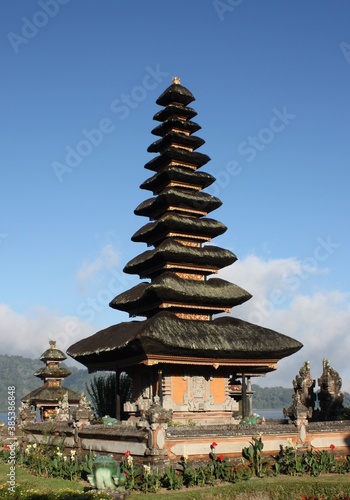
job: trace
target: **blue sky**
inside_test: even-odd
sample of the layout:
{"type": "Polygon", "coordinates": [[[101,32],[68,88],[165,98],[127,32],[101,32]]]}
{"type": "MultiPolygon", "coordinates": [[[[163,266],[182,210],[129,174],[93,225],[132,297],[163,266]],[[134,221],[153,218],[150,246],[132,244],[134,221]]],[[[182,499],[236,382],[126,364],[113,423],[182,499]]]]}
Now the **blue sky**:
{"type": "Polygon", "coordinates": [[[341,373],[345,389],[350,391],[350,370],[348,366],[350,310],[349,229],[350,4],[346,1],[227,0],[157,1],[8,0],[3,2],[0,22],[2,74],[1,93],[0,271],[1,275],[0,316],[1,352],[36,357],[46,348],[49,338],[56,338],[61,348],[114,323],[129,320],[126,314],[109,309],[108,303],[115,295],[139,282],[138,278],[122,274],[123,265],[146,248],[142,244],[132,243],[130,238],[147,220],[132,214],[137,205],[151,194],[138,188],[151,174],[142,166],[153,157],[145,150],[156,138],[149,133],[154,126],[153,115],[160,109],[154,102],[176,75],[195,96],[196,121],[203,127],[199,134],[207,143],[200,149],[213,159],[203,168],[215,176],[218,182],[207,190],[221,199],[224,205],[211,215],[228,226],[228,231],[213,243],[235,252],[240,261],[222,271],[222,276],[246,288],[254,297],[232,313],[299,339],[305,346],[298,354],[281,362],[278,371],[258,383],[288,386],[304,361],[310,359],[313,377],[320,377],[324,356],[341,373]]]}

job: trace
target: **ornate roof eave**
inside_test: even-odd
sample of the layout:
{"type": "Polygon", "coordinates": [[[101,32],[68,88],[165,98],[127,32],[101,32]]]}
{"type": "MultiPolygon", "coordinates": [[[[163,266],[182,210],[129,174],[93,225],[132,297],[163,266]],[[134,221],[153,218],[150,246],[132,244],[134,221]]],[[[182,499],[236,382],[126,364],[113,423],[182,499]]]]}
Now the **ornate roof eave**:
{"type": "Polygon", "coordinates": [[[74,344],[67,351],[69,355],[86,366],[96,363],[103,365],[113,362],[115,366],[121,366],[125,359],[131,359],[138,364],[151,357],[164,360],[166,356],[171,356],[178,361],[185,358],[192,359],[193,363],[197,360],[202,362],[214,359],[220,364],[222,359],[234,366],[248,359],[260,366],[267,363],[276,363],[281,359],[298,351],[303,346],[298,341],[269,329],[240,320],[231,316],[217,318],[209,322],[205,321],[194,321],[180,319],[170,312],[160,312],[148,320],[125,322],[112,326],[74,344]]]}
{"type": "Polygon", "coordinates": [[[71,374],[70,370],[64,367],[52,368],[46,366],[42,368],[41,368],[34,373],[34,376],[41,378],[50,378],[48,377],[57,378],[64,378],[70,375],[71,374]]]}
{"type": "Polygon", "coordinates": [[[180,104],[182,106],[186,106],[195,100],[195,98],[191,92],[185,87],[181,85],[175,77],[176,81],[171,85],[160,95],[156,101],[157,105],[166,106],[170,105],[174,103],[180,104]]]}
{"type": "Polygon", "coordinates": [[[189,136],[178,132],[171,131],[160,139],[154,142],[148,147],[147,151],[155,153],[162,152],[171,147],[176,147],[188,150],[193,151],[205,144],[204,140],[196,136],[192,135],[189,136]]]}
{"type": "Polygon", "coordinates": [[[200,190],[211,185],[215,182],[216,178],[207,173],[198,171],[193,172],[178,166],[172,166],[157,173],[142,183],[140,187],[142,189],[153,191],[154,194],[159,194],[164,188],[177,186],[178,187],[187,187],[193,190],[200,190]]]}
{"type": "Polygon", "coordinates": [[[67,357],[62,351],[56,348],[56,342],[54,341],[50,341],[50,343],[51,347],[42,354],[39,359],[44,362],[49,361],[56,361],[61,362],[59,361],[63,361],[68,358],[67,357]]]}
{"type": "Polygon", "coordinates": [[[70,389],[65,387],[49,387],[45,385],[35,389],[28,394],[21,398],[21,401],[32,402],[37,404],[54,403],[58,403],[62,399],[64,395],[68,392],[68,400],[70,404],[78,404],[81,397],[81,395],[70,389]]]}
{"type": "Polygon", "coordinates": [[[240,287],[234,284],[219,278],[211,278],[205,281],[187,280],[180,278],[173,272],[167,271],[156,278],[150,283],[141,283],[117,296],[110,302],[110,307],[127,312],[132,315],[137,315],[137,311],[151,310],[158,305],[164,302],[193,305],[199,307],[203,307],[210,308],[211,306],[225,309],[230,308],[243,303],[251,298],[251,294],[240,287]]]}
{"type": "Polygon", "coordinates": [[[175,130],[185,134],[191,134],[196,132],[201,129],[201,126],[195,122],[188,120],[186,121],[174,118],[170,118],[154,128],[151,132],[154,135],[163,137],[165,135],[170,131],[175,130]]]}
{"type": "Polygon", "coordinates": [[[163,151],[161,155],[157,156],[144,165],[145,168],[156,172],[165,167],[170,165],[175,164],[194,170],[201,167],[210,161],[210,157],[207,155],[202,153],[189,151],[180,148],[174,147],[170,147],[164,151],[163,151]]]}
{"type": "Polygon", "coordinates": [[[187,262],[190,268],[192,264],[198,268],[208,266],[212,269],[221,269],[235,262],[237,258],[232,252],[215,246],[209,245],[201,247],[189,247],[182,244],[169,238],[160,243],[154,250],[149,250],[139,255],[133,259],[124,267],[123,272],[131,274],[142,274],[144,277],[147,270],[155,267],[159,268],[168,263],[175,265],[179,262],[184,269],[187,262]]]}
{"type": "Polygon", "coordinates": [[[147,199],[138,206],[134,211],[135,214],[145,216],[152,218],[157,218],[171,209],[175,211],[188,212],[191,214],[206,214],[211,212],[220,207],[222,204],[221,200],[204,192],[190,191],[182,189],[166,188],[156,197],[147,199]]]}
{"type": "Polygon", "coordinates": [[[88,369],[89,373],[100,371],[115,371],[126,370],[143,365],[148,367],[157,366],[163,367],[168,365],[181,368],[185,366],[198,367],[205,367],[207,371],[211,367],[217,375],[223,374],[224,376],[233,375],[240,378],[242,375],[254,377],[264,376],[268,373],[276,370],[277,364],[279,360],[274,358],[256,361],[248,359],[243,359],[235,360],[229,359],[225,360],[214,358],[210,358],[194,359],[193,357],[179,356],[150,356],[142,355],[142,356],[117,359],[113,358],[106,360],[104,356],[87,356],[83,358],[76,358],[76,360],[84,365],[88,369]]]}
{"type": "Polygon", "coordinates": [[[157,112],[153,117],[154,120],[162,122],[174,119],[185,121],[191,120],[193,117],[197,116],[197,112],[192,108],[187,106],[185,107],[180,105],[174,104],[170,104],[170,105],[157,112]]]}
{"type": "Polygon", "coordinates": [[[133,242],[144,242],[149,244],[163,239],[174,233],[193,235],[194,238],[201,238],[205,241],[209,241],[213,238],[222,234],[228,229],[223,223],[210,218],[200,218],[192,216],[187,216],[185,217],[175,213],[166,213],[154,222],[149,222],[138,230],[131,238],[133,242]]]}

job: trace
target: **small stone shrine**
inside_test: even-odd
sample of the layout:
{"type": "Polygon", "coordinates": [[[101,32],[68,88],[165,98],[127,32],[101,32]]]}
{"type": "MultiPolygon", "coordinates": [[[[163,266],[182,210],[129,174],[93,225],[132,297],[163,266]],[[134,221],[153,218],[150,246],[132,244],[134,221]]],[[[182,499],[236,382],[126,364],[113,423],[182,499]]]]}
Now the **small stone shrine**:
{"type": "Polygon", "coordinates": [[[71,374],[70,370],[59,365],[67,358],[63,352],[56,347],[56,341],[50,341],[50,348],[40,356],[40,360],[44,362],[45,366],[34,373],[34,376],[38,377],[44,381],[44,385],[34,390],[22,398],[22,406],[18,412],[21,420],[21,412],[24,419],[39,417],[40,420],[56,419],[65,421],[69,419],[71,407],[78,407],[81,395],[61,385],[62,381],[71,374]]]}
{"type": "MultiPolygon", "coordinates": [[[[124,267],[124,272],[138,275],[144,281],[114,298],[110,304],[112,308],[126,312],[132,318],[140,316],[145,319],[125,322],[111,326],[69,347],[67,353],[92,371],[116,371],[118,380],[120,372],[125,371],[132,379],[133,398],[123,406],[130,420],[140,420],[154,404],[157,415],[160,407],[167,411],[174,422],[193,422],[199,424],[217,424],[236,423],[235,416],[245,416],[251,405],[247,398],[250,394],[249,380],[275,370],[279,360],[298,351],[302,346],[298,341],[269,329],[230,316],[232,309],[250,299],[251,294],[236,285],[214,275],[223,268],[234,263],[237,257],[230,251],[211,244],[211,240],[227,231],[226,225],[206,216],[223,204],[218,198],[204,192],[216,179],[200,169],[211,160],[207,155],[197,151],[205,142],[195,134],[201,127],[191,119],[198,113],[188,105],[195,99],[191,92],[181,85],[179,78],[174,78],[172,83],[155,102],[163,108],[153,116],[159,124],[151,131],[158,138],[147,150],[157,155],[144,166],[153,175],[142,183],[141,188],[153,194],[135,209],[135,214],[150,219],[132,237],[132,241],[144,243],[151,248],[133,259],[124,267]],[[240,379],[241,394],[236,391],[240,379]]],[[[116,413],[120,419],[120,407],[116,413]]]]}
{"type": "Polygon", "coordinates": [[[315,381],[311,376],[310,369],[310,364],[307,360],[300,369],[293,382],[294,395],[293,396],[293,404],[288,408],[283,410],[284,416],[293,420],[297,420],[301,413],[306,418],[311,418],[313,414],[315,406],[315,400],[316,398],[314,393],[315,381]]]}
{"type": "Polygon", "coordinates": [[[342,380],[337,371],[331,367],[328,359],[323,359],[323,371],[321,376],[318,380],[318,384],[320,388],[318,395],[319,407],[320,407],[319,414],[319,420],[323,421],[336,420],[340,418],[343,411],[344,411],[343,402],[344,397],[341,391],[342,384],[342,380]]]}
{"type": "Polygon", "coordinates": [[[315,385],[315,380],[311,377],[310,370],[310,364],[307,360],[299,371],[299,373],[293,381],[294,394],[292,398],[293,402],[291,406],[283,410],[284,416],[294,421],[302,418],[317,421],[325,421],[338,420],[341,416],[344,410],[343,403],[343,394],[340,390],[342,385],[342,380],[337,371],[331,367],[328,360],[324,359],[322,376],[318,379],[319,391],[316,396],[314,391],[315,385]],[[315,409],[315,404],[317,398],[319,408],[315,409]]]}
{"type": "Polygon", "coordinates": [[[87,424],[93,420],[94,418],[94,412],[91,407],[91,403],[87,400],[85,393],[83,392],[80,397],[79,404],[78,406],[72,413],[73,418],[81,424],[87,424]]]}

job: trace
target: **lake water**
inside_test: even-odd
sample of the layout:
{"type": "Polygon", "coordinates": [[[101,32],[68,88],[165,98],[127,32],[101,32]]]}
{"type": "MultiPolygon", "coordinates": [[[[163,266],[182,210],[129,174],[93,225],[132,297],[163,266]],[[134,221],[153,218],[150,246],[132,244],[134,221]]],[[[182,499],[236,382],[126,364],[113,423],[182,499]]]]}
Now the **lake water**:
{"type": "Polygon", "coordinates": [[[265,418],[266,419],[282,419],[284,418],[283,411],[282,409],[274,409],[264,410],[254,409],[253,412],[258,414],[260,416],[265,418]]]}
{"type": "Polygon", "coordinates": [[[7,426],[7,413],[0,413],[0,421],[4,422],[7,426]]]}

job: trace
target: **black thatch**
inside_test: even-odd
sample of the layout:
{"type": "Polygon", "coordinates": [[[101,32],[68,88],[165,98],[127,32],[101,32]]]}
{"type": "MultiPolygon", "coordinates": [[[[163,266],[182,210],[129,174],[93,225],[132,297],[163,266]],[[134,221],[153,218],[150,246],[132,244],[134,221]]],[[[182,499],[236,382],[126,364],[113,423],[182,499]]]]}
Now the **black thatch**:
{"type": "Polygon", "coordinates": [[[44,363],[47,360],[58,361],[62,361],[68,358],[67,357],[61,350],[60,350],[56,348],[49,348],[51,349],[47,349],[40,357],[40,361],[41,359],[44,363]]]}
{"type": "Polygon", "coordinates": [[[158,193],[166,187],[171,181],[175,181],[188,184],[199,189],[202,189],[211,185],[216,179],[208,173],[197,171],[192,172],[185,168],[177,166],[171,166],[164,170],[163,170],[153,176],[141,184],[140,188],[153,191],[154,194],[158,193]]]}
{"type": "Polygon", "coordinates": [[[208,245],[201,247],[189,247],[168,237],[153,250],[146,251],[133,259],[125,266],[123,272],[131,274],[140,274],[143,278],[152,277],[156,271],[154,269],[158,269],[163,265],[170,262],[173,264],[176,263],[183,265],[187,264],[200,267],[207,266],[212,270],[206,274],[212,274],[214,270],[218,270],[235,262],[237,258],[233,253],[228,250],[214,246],[208,245]]]}
{"type": "Polygon", "coordinates": [[[179,84],[172,84],[166,89],[156,101],[156,103],[162,106],[166,106],[170,104],[177,103],[181,104],[185,106],[195,100],[193,94],[186,88],[179,84]]]}
{"type": "Polygon", "coordinates": [[[193,150],[197,149],[205,143],[204,140],[196,136],[191,135],[191,136],[172,131],[160,139],[154,142],[148,147],[147,151],[149,152],[156,153],[161,152],[169,148],[169,147],[177,145],[179,147],[185,148],[187,147],[193,150]]]}
{"type": "MultiPolygon", "coordinates": [[[[141,203],[134,211],[135,215],[146,216],[152,219],[156,219],[167,211],[170,206],[178,208],[181,212],[187,210],[195,212],[203,212],[208,213],[220,207],[222,204],[221,200],[211,195],[204,192],[192,191],[176,188],[165,188],[157,197],[148,199],[141,203]]],[[[173,207],[171,211],[176,211],[173,207]]]]}
{"type": "MultiPolygon", "coordinates": [[[[183,264],[186,276],[186,266],[218,267],[232,263],[233,253],[214,247],[199,247],[205,242],[226,231],[226,226],[215,220],[202,217],[222,205],[220,200],[200,190],[210,184],[212,180],[198,175],[197,170],[210,160],[209,156],[195,151],[204,141],[191,135],[198,126],[189,121],[198,113],[187,105],[195,98],[186,88],[174,83],[158,98],[157,103],[166,107],[154,115],[154,119],[163,123],[154,129],[153,133],[163,138],[152,144],[148,150],[161,153],[148,162],[144,167],[158,173],[143,183],[141,187],[152,191],[157,196],[141,203],[133,213],[157,220],[147,224],[134,234],[132,240],[154,245],[157,249],[146,252],[129,262],[125,268],[125,272],[136,272],[143,276],[151,278],[151,283],[141,283],[111,300],[110,306],[136,316],[144,315],[149,318],[145,321],[122,323],[103,330],[94,335],[71,346],[66,353],[92,369],[112,369],[134,366],[150,358],[160,361],[191,364],[191,360],[199,364],[207,365],[216,360],[229,367],[253,366],[256,360],[255,374],[273,370],[278,360],[299,350],[303,346],[295,340],[268,329],[239,320],[229,316],[207,321],[177,318],[174,311],[185,317],[185,312],[211,315],[226,310],[251,298],[250,294],[236,285],[218,278],[198,280],[178,276],[173,272],[165,271],[168,264],[175,271],[177,263],[183,264]],[[188,246],[181,245],[178,241],[187,241],[188,246]],[[167,238],[177,240],[169,243],[167,238]],[[166,313],[162,308],[168,308],[166,313]]],[[[206,274],[209,269],[204,269],[202,275],[206,274]]]]}
{"type": "Polygon", "coordinates": [[[202,153],[189,151],[175,147],[169,147],[160,155],[154,158],[145,164],[145,168],[154,171],[158,172],[162,168],[168,165],[170,161],[176,162],[176,161],[191,165],[196,168],[199,168],[207,163],[211,158],[207,155],[202,153]]]}
{"type": "Polygon", "coordinates": [[[170,232],[176,232],[191,235],[191,234],[198,238],[202,235],[204,240],[207,238],[213,238],[224,233],[228,228],[222,223],[213,219],[207,218],[200,218],[189,216],[179,215],[175,213],[168,213],[165,214],[155,222],[148,223],[141,228],[132,236],[131,240],[137,242],[147,242],[145,243],[160,241],[167,237],[170,232]]]}
{"type": "Polygon", "coordinates": [[[58,403],[63,399],[64,395],[68,392],[68,400],[70,404],[79,404],[80,399],[81,395],[72,390],[65,387],[50,387],[44,385],[32,391],[21,399],[21,401],[30,403],[30,405],[34,403],[39,404],[37,403],[44,404],[46,403],[51,404],[58,403]]]}
{"type": "Polygon", "coordinates": [[[154,135],[163,137],[165,135],[169,132],[174,129],[184,131],[182,132],[187,132],[191,134],[201,129],[200,125],[192,121],[185,121],[174,118],[166,121],[154,128],[151,132],[154,135]]]}
{"type": "Polygon", "coordinates": [[[72,372],[70,370],[64,367],[52,368],[48,366],[46,366],[42,368],[37,370],[33,375],[43,379],[44,378],[49,377],[60,378],[69,376],[72,372]]]}
{"type": "Polygon", "coordinates": [[[176,119],[179,117],[183,118],[187,120],[190,120],[198,114],[194,109],[187,106],[185,107],[174,104],[171,104],[166,107],[158,112],[154,115],[153,119],[157,121],[163,122],[170,119],[176,119]]]}
{"type": "Polygon", "coordinates": [[[142,283],[117,296],[108,304],[113,308],[127,312],[131,315],[139,315],[137,311],[156,310],[160,303],[167,302],[194,305],[198,307],[217,307],[223,310],[243,303],[253,297],[248,292],[236,285],[219,278],[213,278],[203,281],[183,279],[179,277],[173,272],[168,271],[163,273],[152,281],[152,283],[142,283]]]}
{"type": "Polygon", "coordinates": [[[123,366],[123,362],[128,358],[143,359],[148,355],[184,356],[191,358],[210,358],[231,360],[233,365],[236,360],[264,360],[268,359],[278,360],[297,352],[303,345],[295,340],[272,330],[231,317],[222,317],[209,321],[199,321],[183,320],[168,312],[160,312],[148,320],[127,322],[112,326],[72,345],[66,353],[91,368],[92,364],[98,362],[112,360],[116,366],[123,366]]]}

